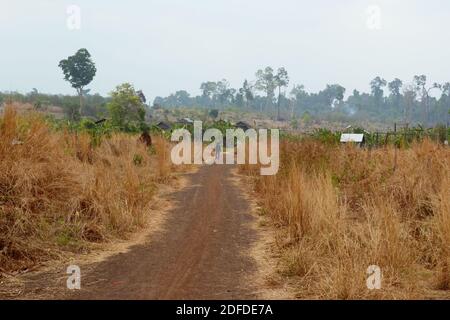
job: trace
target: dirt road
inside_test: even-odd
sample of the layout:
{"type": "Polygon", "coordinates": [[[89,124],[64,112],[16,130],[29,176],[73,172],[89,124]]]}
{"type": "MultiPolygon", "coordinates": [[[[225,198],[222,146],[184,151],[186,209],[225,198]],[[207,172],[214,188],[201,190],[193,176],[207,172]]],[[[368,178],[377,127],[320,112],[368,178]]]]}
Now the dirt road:
{"type": "Polygon", "coordinates": [[[162,231],[152,234],[149,241],[145,244],[133,247],[126,253],[115,255],[82,271],[82,289],[73,293],[65,290],[64,296],[57,298],[72,299],[246,299],[259,298],[251,280],[256,270],[256,263],[247,252],[257,238],[255,230],[249,226],[255,218],[250,212],[248,203],[242,195],[242,191],[231,180],[231,167],[225,165],[201,166],[196,173],[191,175],[187,186],[173,195],[174,209],[169,212],[162,231]]]}

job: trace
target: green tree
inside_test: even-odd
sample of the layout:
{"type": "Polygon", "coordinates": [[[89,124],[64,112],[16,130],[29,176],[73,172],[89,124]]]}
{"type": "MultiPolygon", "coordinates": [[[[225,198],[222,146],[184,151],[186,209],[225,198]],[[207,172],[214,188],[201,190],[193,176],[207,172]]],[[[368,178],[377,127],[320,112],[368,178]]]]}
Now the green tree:
{"type": "Polygon", "coordinates": [[[305,110],[306,108],[308,95],[305,89],[304,85],[299,84],[301,85],[294,85],[290,93],[291,98],[292,102],[291,107],[291,118],[293,118],[296,114],[295,109],[298,109],[298,111],[305,110]]]}
{"type": "Polygon", "coordinates": [[[411,120],[410,117],[416,101],[417,92],[414,84],[408,84],[410,85],[406,85],[403,89],[404,104],[403,113],[403,118],[405,123],[409,122],[411,120]]]}
{"type": "Polygon", "coordinates": [[[145,108],[138,94],[130,83],[125,83],[116,87],[116,88],[111,94],[111,101],[107,105],[107,107],[111,117],[113,125],[120,127],[122,129],[129,130],[134,126],[135,128],[143,123],[145,118],[145,108]]]}
{"type": "Polygon", "coordinates": [[[427,78],[426,75],[415,75],[413,81],[417,95],[420,96],[420,101],[422,105],[422,107],[424,111],[422,118],[424,122],[427,122],[429,116],[427,98],[428,93],[426,87],[427,78]]]}
{"type": "Polygon", "coordinates": [[[303,113],[301,118],[304,123],[306,124],[310,123],[312,118],[309,112],[307,112],[307,111],[303,113]]]}
{"type": "Polygon", "coordinates": [[[92,81],[95,76],[97,70],[94,63],[91,58],[91,56],[87,49],[82,48],[77,51],[76,54],[60,61],[59,66],[62,70],[64,74],[64,79],[70,83],[72,87],[76,89],[79,97],[79,101],[80,105],[78,114],[82,115],[83,100],[83,91],[84,87],[88,85],[92,81]]]}
{"type": "Polygon", "coordinates": [[[212,96],[216,91],[217,87],[217,83],[215,82],[207,81],[209,82],[203,82],[200,87],[200,88],[202,91],[202,95],[205,97],[211,98],[212,96]]]}
{"type": "Polygon", "coordinates": [[[399,110],[402,96],[401,93],[401,89],[403,85],[403,83],[400,79],[396,78],[394,80],[388,83],[388,88],[391,94],[389,98],[391,102],[392,108],[392,110],[399,110]]]}
{"type": "Polygon", "coordinates": [[[403,83],[400,79],[396,78],[394,80],[388,83],[388,88],[391,93],[394,97],[399,97],[401,96],[401,92],[400,91],[403,84],[403,83]]]}
{"type": "Polygon", "coordinates": [[[342,86],[338,84],[333,84],[331,85],[327,85],[325,90],[323,92],[324,96],[326,97],[328,106],[330,106],[334,107],[336,102],[340,104],[343,102],[346,89],[342,86]]]}
{"type": "Polygon", "coordinates": [[[243,101],[245,100],[244,95],[244,90],[243,88],[239,88],[238,92],[236,93],[235,100],[236,105],[241,108],[243,107],[245,102],[243,101]]]}
{"type": "Polygon", "coordinates": [[[383,98],[384,92],[382,88],[386,86],[387,84],[386,80],[381,78],[378,75],[376,78],[371,81],[370,85],[372,94],[375,100],[375,104],[378,110],[379,109],[380,109],[383,98]]]}
{"type": "Polygon", "coordinates": [[[191,104],[190,95],[187,91],[183,90],[178,90],[180,91],[175,92],[174,97],[176,106],[180,106],[189,107],[191,104]]]}
{"type": "Polygon", "coordinates": [[[217,82],[208,81],[207,82],[203,82],[200,87],[200,88],[202,92],[202,98],[203,104],[210,107],[214,107],[214,103],[213,98],[216,94],[217,90],[217,82]]]}
{"type": "Polygon", "coordinates": [[[234,96],[236,92],[236,90],[232,88],[230,88],[230,84],[229,83],[226,79],[222,79],[222,80],[217,82],[215,98],[215,100],[218,100],[222,106],[226,106],[226,104],[233,104],[234,100],[234,96]]]}
{"type": "Polygon", "coordinates": [[[80,120],[79,107],[79,105],[76,97],[67,97],[62,103],[62,107],[67,118],[68,118],[73,121],[76,121],[80,120]]]}
{"type": "Polygon", "coordinates": [[[254,100],[253,90],[252,87],[246,79],[243,84],[242,91],[243,89],[243,94],[245,101],[245,107],[247,108],[249,107],[249,103],[254,100]]]}
{"type": "Polygon", "coordinates": [[[415,75],[414,78],[413,82],[415,86],[416,92],[422,96],[426,95],[425,94],[426,89],[425,89],[427,78],[425,75],[415,75]]]}
{"type": "Polygon", "coordinates": [[[287,71],[284,67],[282,67],[277,70],[277,73],[274,78],[276,87],[278,88],[277,110],[277,118],[279,121],[280,117],[280,114],[281,90],[283,87],[287,87],[289,83],[289,79],[287,71]]]}
{"type": "Polygon", "coordinates": [[[273,102],[275,88],[277,87],[276,83],[273,69],[271,67],[267,67],[263,70],[259,69],[256,73],[256,77],[257,79],[255,85],[256,89],[266,93],[266,106],[271,106],[273,102]]]}
{"type": "Polygon", "coordinates": [[[447,82],[443,84],[442,87],[442,93],[446,95],[446,96],[450,96],[450,82],[447,82]]]}

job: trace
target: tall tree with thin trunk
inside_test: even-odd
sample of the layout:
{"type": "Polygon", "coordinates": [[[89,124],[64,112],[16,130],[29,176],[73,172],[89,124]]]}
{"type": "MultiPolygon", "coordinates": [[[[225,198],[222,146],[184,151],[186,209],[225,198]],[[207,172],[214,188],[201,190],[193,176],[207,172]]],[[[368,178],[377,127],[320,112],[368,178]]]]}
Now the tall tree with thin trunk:
{"type": "Polygon", "coordinates": [[[278,89],[277,110],[277,120],[280,120],[280,112],[281,94],[281,90],[283,87],[287,87],[289,83],[289,79],[287,71],[284,67],[282,67],[277,70],[277,74],[275,76],[275,83],[278,89]]]}
{"type": "MultiPolygon", "coordinates": [[[[275,77],[273,73],[274,70],[270,67],[267,67],[263,70],[258,70],[256,74],[257,79],[255,84],[255,88],[258,90],[266,93],[266,106],[272,106],[274,95],[275,87],[276,89],[275,77]]],[[[262,107],[261,110],[259,111],[262,111],[262,107]]]]}
{"type": "Polygon", "coordinates": [[[417,94],[416,88],[414,84],[410,84],[403,87],[404,107],[403,112],[404,122],[407,123],[411,120],[409,117],[414,106],[416,100],[417,94]]]}
{"type": "Polygon", "coordinates": [[[254,98],[253,92],[252,91],[252,87],[247,80],[245,80],[242,87],[243,91],[244,98],[245,102],[245,106],[248,110],[249,104],[254,98]]]}
{"type": "Polygon", "coordinates": [[[76,54],[60,61],[59,66],[62,70],[64,74],[64,79],[70,83],[72,87],[76,89],[78,94],[80,103],[79,112],[80,116],[82,114],[83,100],[83,90],[93,79],[95,75],[97,70],[94,63],[91,58],[91,56],[87,49],[82,48],[77,51],[76,54]]]}
{"type": "Polygon", "coordinates": [[[370,84],[372,94],[375,100],[375,104],[378,111],[381,111],[381,105],[383,101],[383,98],[384,92],[382,88],[386,86],[388,82],[384,79],[378,76],[372,80],[370,84]]]}
{"type": "Polygon", "coordinates": [[[415,75],[413,81],[417,95],[421,97],[421,102],[424,112],[423,118],[423,122],[426,123],[428,118],[427,101],[426,102],[427,91],[425,87],[426,86],[427,78],[425,75],[415,75]]]}
{"type": "Polygon", "coordinates": [[[401,93],[401,89],[403,85],[403,83],[400,79],[396,78],[394,80],[388,83],[388,88],[391,94],[390,98],[393,103],[393,110],[394,110],[400,107],[401,97],[402,97],[401,93]]]}

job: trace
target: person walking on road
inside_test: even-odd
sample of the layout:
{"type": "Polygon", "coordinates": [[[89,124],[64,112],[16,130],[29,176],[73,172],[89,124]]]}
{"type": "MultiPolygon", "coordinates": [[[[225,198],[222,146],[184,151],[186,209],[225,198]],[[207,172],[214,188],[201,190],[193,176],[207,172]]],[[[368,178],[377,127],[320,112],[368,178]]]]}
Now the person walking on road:
{"type": "Polygon", "coordinates": [[[216,161],[220,159],[221,156],[222,146],[219,142],[217,142],[215,148],[215,157],[216,161]]]}

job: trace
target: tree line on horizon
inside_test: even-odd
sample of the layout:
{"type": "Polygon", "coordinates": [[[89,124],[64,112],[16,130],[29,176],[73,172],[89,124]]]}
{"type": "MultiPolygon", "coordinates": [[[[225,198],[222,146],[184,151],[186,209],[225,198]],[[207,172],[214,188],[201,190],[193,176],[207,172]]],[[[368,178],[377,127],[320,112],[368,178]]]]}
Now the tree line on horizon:
{"type": "MultiPolygon", "coordinates": [[[[114,128],[126,131],[148,130],[148,126],[145,122],[146,108],[146,98],[142,91],[135,89],[131,83],[123,83],[119,85],[110,93],[110,97],[103,97],[99,94],[89,95],[90,89],[85,89],[92,81],[96,75],[97,69],[93,60],[87,49],[81,48],[73,55],[61,60],[58,65],[61,69],[65,79],[76,90],[77,96],[63,95],[52,95],[42,94],[35,88],[29,93],[25,95],[15,92],[6,94],[7,100],[33,103],[34,108],[38,110],[46,106],[58,106],[62,107],[68,119],[76,123],[86,124],[88,126],[94,125],[93,120],[86,117],[99,118],[106,117],[110,118],[109,125],[114,128]]],[[[0,105],[5,99],[5,95],[0,92],[0,105]]]]}
{"type": "Polygon", "coordinates": [[[291,89],[287,90],[290,81],[286,68],[280,68],[275,71],[271,66],[257,71],[253,81],[245,80],[239,89],[232,88],[227,80],[202,82],[200,86],[201,94],[193,97],[185,90],[180,90],[166,97],[156,97],[152,105],[166,108],[187,107],[200,107],[212,109],[223,109],[231,107],[243,110],[261,112],[271,115],[273,119],[288,120],[310,117],[339,121],[353,119],[386,122],[398,121],[408,123],[419,123],[425,125],[431,125],[441,123],[445,124],[449,121],[450,95],[450,82],[428,84],[426,75],[416,75],[409,84],[397,78],[389,82],[378,76],[370,82],[371,91],[367,93],[355,90],[345,99],[346,88],[338,84],[329,84],[322,90],[318,92],[307,92],[303,85],[296,84],[291,89]]]}
{"type": "MultiPolygon", "coordinates": [[[[275,70],[269,66],[264,69],[259,69],[255,74],[255,79],[251,81],[245,80],[240,88],[232,88],[227,80],[202,82],[200,86],[201,94],[193,97],[185,90],[179,90],[166,97],[156,97],[153,102],[153,108],[198,107],[215,111],[233,108],[237,110],[264,113],[276,120],[288,120],[294,122],[298,119],[324,119],[332,121],[364,120],[369,121],[390,122],[394,121],[429,126],[437,124],[448,124],[450,104],[450,82],[428,84],[426,75],[416,75],[408,84],[397,78],[389,82],[378,76],[370,82],[370,93],[354,91],[345,99],[346,88],[338,84],[329,84],[318,92],[307,92],[303,85],[297,84],[288,90],[290,79],[287,71],[283,66],[275,70]]],[[[58,62],[65,79],[77,92],[77,96],[41,94],[35,89],[24,95],[16,92],[0,93],[0,104],[7,99],[32,103],[38,109],[45,105],[61,106],[69,120],[79,120],[82,116],[102,117],[109,116],[118,126],[123,126],[128,122],[144,122],[146,111],[150,108],[142,91],[136,89],[129,83],[118,85],[111,93],[109,97],[104,97],[98,94],[92,95],[87,87],[96,75],[97,70],[88,50],[81,48],[73,55],[58,62]]]]}

